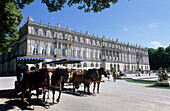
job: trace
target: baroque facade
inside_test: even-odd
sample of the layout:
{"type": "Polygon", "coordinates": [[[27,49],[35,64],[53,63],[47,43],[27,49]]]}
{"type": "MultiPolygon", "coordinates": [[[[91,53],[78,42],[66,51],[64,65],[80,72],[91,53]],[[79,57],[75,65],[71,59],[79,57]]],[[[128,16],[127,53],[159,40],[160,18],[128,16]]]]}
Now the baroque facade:
{"type": "MultiPolygon", "coordinates": [[[[134,71],[138,68],[141,68],[143,70],[150,70],[149,62],[148,57],[148,52],[147,48],[144,48],[139,45],[134,45],[127,43],[123,43],[116,39],[116,41],[112,40],[109,40],[104,36],[101,38],[89,35],[88,31],[86,31],[86,34],[80,33],[76,31],[72,31],[67,25],[66,29],[62,29],[58,23],[55,28],[49,25],[43,25],[41,22],[39,23],[34,22],[30,15],[24,25],[20,28],[19,32],[20,36],[18,40],[12,44],[12,51],[7,54],[2,54],[0,57],[0,73],[9,72],[16,72],[16,57],[27,56],[40,57],[44,57],[47,62],[49,61],[67,58],[76,58],[83,59],[86,61],[79,64],[73,64],[52,66],[48,65],[48,67],[64,67],[78,69],[84,69],[97,68],[104,67],[109,70],[114,67],[118,71],[134,71]]],[[[40,62],[40,67],[42,65],[40,62]]],[[[29,64],[29,69],[31,66],[29,64]]]]}

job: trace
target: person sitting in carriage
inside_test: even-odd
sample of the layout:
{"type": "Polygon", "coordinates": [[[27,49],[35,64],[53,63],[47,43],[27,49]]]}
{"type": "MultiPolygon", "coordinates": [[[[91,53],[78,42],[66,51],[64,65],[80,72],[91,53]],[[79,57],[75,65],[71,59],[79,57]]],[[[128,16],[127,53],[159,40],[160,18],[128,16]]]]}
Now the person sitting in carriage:
{"type": "Polygon", "coordinates": [[[26,65],[26,61],[24,61],[22,65],[20,67],[20,74],[21,72],[20,81],[24,80],[23,79],[23,77],[25,73],[28,69],[28,65],[26,65]]]}

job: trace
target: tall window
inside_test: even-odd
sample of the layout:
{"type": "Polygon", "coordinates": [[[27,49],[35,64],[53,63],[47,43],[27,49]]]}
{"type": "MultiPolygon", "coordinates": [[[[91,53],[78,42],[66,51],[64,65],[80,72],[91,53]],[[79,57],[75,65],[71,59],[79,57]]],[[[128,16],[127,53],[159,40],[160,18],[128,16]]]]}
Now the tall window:
{"type": "Polygon", "coordinates": [[[38,29],[35,29],[35,35],[38,35],[38,29]]]}
{"type": "Polygon", "coordinates": [[[101,51],[99,55],[100,59],[102,59],[102,56],[101,51]]]}
{"type": "Polygon", "coordinates": [[[91,51],[90,54],[90,58],[93,59],[93,51],[91,51]]]}
{"type": "Polygon", "coordinates": [[[52,32],[51,35],[52,38],[54,38],[54,32],[52,32]]]}
{"type": "Polygon", "coordinates": [[[54,55],[54,45],[51,45],[50,48],[50,55],[54,55]]]}
{"type": "Polygon", "coordinates": [[[97,60],[97,52],[95,52],[95,57],[97,60]]]}
{"type": "Polygon", "coordinates": [[[93,45],[93,40],[91,40],[91,45],[93,45]]]}
{"type": "Polygon", "coordinates": [[[83,58],[86,58],[86,50],[83,50],[83,58]]]}
{"type": "Polygon", "coordinates": [[[62,49],[62,56],[65,56],[65,46],[63,44],[62,49]]]}
{"type": "Polygon", "coordinates": [[[72,41],[74,42],[74,37],[72,37],[72,41]]]}
{"type": "Polygon", "coordinates": [[[75,55],[75,51],[73,47],[72,49],[72,55],[74,58],[75,55]]]}
{"type": "Polygon", "coordinates": [[[34,43],[33,46],[33,53],[34,55],[38,54],[38,43],[34,43]]]}
{"type": "Polygon", "coordinates": [[[44,31],[43,34],[43,36],[46,36],[46,31],[44,31]]]}
{"type": "Polygon", "coordinates": [[[80,37],[78,37],[78,41],[80,44],[80,37]]]}
{"type": "Polygon", "coordinates": [[[85,38],[83,39],[83,43],[86,43],[85,38]]]}
{"type": "Polygon", "coordinates": [[[81,58],[80,57],[80,49],[77,49],[77,57],[81,58]]]}
{"type": "Polygon", "coordinates": [[[46,44],[43,44],[42,47],[42,55],[46,55],[46,44]]]}

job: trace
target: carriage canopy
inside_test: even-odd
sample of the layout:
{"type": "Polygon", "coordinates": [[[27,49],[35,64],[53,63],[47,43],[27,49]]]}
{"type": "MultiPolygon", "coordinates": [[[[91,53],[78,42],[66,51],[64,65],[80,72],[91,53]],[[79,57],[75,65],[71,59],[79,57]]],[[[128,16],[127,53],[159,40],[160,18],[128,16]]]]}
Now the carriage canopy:
{"type": "Polygon", "coordinates": [[[27,64],[32,64],[42,62],[46,59],[45,58],[39,57],[17,57],[17,61],[18,63],[22,63],[22,62],[26,61],[27,64]]]}
{"type": "Polygon", "coordinates": [[[80,59],[68,58],[66,59],[62,59],[54,61],[48,62],[45,63],[47,64],[70,64],[83,62],[86,60],[80,59]]]}

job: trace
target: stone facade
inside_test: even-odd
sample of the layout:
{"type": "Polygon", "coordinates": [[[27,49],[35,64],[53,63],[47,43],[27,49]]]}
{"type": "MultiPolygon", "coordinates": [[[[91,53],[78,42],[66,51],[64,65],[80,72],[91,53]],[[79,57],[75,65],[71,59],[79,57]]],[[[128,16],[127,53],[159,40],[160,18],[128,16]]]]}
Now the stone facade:
{"type": "MultiPolygon", "coordinates": [[[[104,67],[107,69],[116,68],[117,71],[135,71],[137,68],[137,61],[138,63],[138,67],[145,71],[150,69],[148,57],[148,52],[147,48],[144,48],[139,45],[132,45],[120,42],[117,38],[116,41],[112,40],[107,40],[105,36],[101,38],[89,35],[88,31],[86,31],[86,34],[80,33],[76,31],[71,31],[70,27],[67,26],[66,29],[62,29],[58,23],[55,28],[49,25],[43,25],[41,22],[39,23],[34,22],[32,18],[29,16],[27,22],[21,27],[19,32],[20,34],[19,40],[12,44],[12,50],[10,53],[1,55],[0,58],[0,73],[7,72],[16,72],[16,57],[23,56],[33,56],[44,57],[48,61],[66,58],[78,58],[83,59],[86,61],[79,64],[74,64],[54,66],[52,67],[61,67],[61,66],[69,68],[80,69],[86,69],[104,67]]],[[[29,64],[29,69],[31,66],[29,64]]],[[[41,68],[41,62],[40,65],[41,68]]]]}

